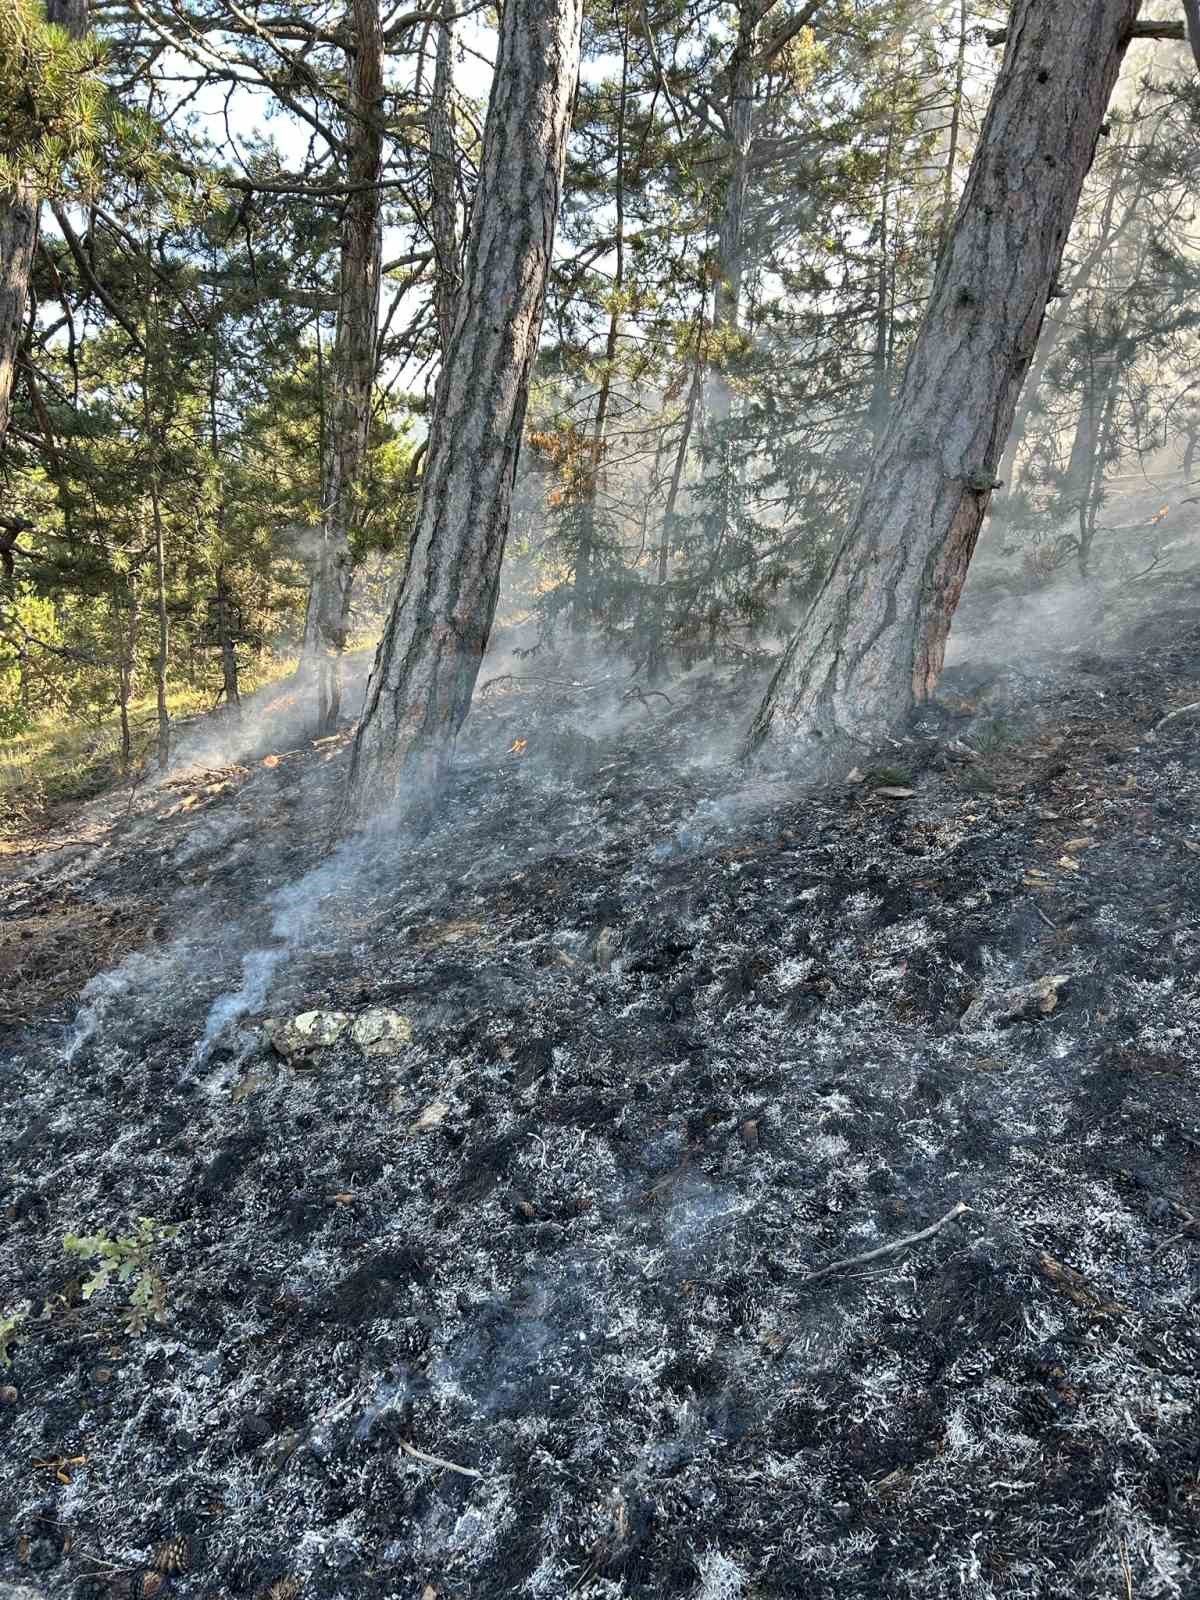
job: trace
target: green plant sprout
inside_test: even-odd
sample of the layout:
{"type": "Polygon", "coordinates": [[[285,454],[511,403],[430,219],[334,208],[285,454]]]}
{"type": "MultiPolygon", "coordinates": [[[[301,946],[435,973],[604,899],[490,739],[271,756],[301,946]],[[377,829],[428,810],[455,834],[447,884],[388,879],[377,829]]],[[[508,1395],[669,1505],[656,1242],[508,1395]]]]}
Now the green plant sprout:
{"type": "Polygon", "coordinates": [[[112,1280],[133,1285],[126,1320],[128,1331],[133,1334],[143,1334],[151,1321],[161,1324],[166,1322],[166,1286],[152,1259],[160,1246],[177,1236],[183,1224],[163,1224],[151,1218],[138,1218],[137,1232],[115,1238],[100,1234],[90,1235],[66,1234],[63,1240],[64,1250],[97,1265],[82,1286],[82,1299],[88,1300],[112,1280]]]}

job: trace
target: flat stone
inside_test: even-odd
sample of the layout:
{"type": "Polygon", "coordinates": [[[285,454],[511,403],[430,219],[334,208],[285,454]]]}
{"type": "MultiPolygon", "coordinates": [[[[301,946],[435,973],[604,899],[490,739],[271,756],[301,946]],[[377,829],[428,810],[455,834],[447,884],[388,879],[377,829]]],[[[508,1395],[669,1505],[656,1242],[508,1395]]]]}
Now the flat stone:
{"type": "Polygon", "coordinates": [[[413,1040],[412,1024],[407,1017],[396,1011],[380,1007],[372,1007],[359,1014],[353,1021],[350,1031],[352,1040],[367,1056],[389,1056],[397,1054],[413,1040]]]}
{"type": "Polygon", "coordinates": [[[303,1057],[316,1050],[333,1045],[345,1032],[350,1020],[348,1014],[336,1011],[313,1010],[299,1014],[290,1019],[267,1018],[262,1025],[272,1046],[281,1056],[290,1061],[303,1057]]]}

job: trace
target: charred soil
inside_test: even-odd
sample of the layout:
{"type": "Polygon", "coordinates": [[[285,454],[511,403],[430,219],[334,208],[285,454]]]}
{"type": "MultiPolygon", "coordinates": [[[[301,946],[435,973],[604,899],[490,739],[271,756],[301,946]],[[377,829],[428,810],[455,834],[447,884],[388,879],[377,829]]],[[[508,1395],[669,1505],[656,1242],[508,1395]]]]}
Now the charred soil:
{"type": "Polygon", "coordinates": [[[0,1572],[47,1595],[551,1597],[1188,1596],[1200,1580],[1200,718],[1162,716],[1200,698],[1200,609],[1179,600],[1089,654],[1050,652],[1007,670],[961,661],[913,733],[838,787],[806,789],[802,773],[746,774],[731,759],[762,679],[717,673],[628,699],[619,680],[580,683],[538,667],[481,693],[443,814],[422,840],[373,835],[324,854],[325,820],[344,770],[344,740],[308,743],[92,805],[61,835],[5,859],[0,1074],[0,1324],[13,1319],[0,1404],[0,1572]],[[64,1234],[130,1235],[141,1216],[181,1228],[154,1249],[168,1320],[128,1331],[129,1280],[87,1297],[64,1234]],[[284,1056],[261,1023],[318,1011],[342,1013],[333,1044],[284,1056]],[[350,1024],[379,1007],[405,1020],[386,1048],[363,1048],[350,1024]],[[961,1202],[970,1209],[909,1246],[961,1202]]]}

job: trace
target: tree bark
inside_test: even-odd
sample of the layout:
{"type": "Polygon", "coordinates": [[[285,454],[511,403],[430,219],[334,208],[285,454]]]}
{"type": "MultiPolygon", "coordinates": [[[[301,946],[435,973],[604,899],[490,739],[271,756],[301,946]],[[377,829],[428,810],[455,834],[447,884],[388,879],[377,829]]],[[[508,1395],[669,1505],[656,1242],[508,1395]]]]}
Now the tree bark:
{"type": "Polygon", "coordinates": [[[381,220],[383,39],[378,0],[353,0],[345,138],[348,192],[342,219],[338,317],[332,368],[332,398],[323,500],[322,541],[304,647],[318,658],[318,721],[325,731],[335,726],[340,715],[342,658],[348,634],[354,563],[352,539],[360,523],[365,483],[375,373],[382,262],[381,220]]]}
{"type": "Polygon", "coordinates": [[[345,809],[347,822],[401,803],[412,819],[429,814],[455,737],[467,712],[494,615],[532,365],[536,354],[579,61],[582,0],[505,0],[485,132],[483,156],[454,328],[437,389],[420,505],[405,576],[379,646],[352,755],[345,809]]]}
{"type": "Polygon", "coordinates": [[[152,479],[150,493],[154,535],[157,624],[157,649],[155,661],[156,704],[157,710],[157,757],[160,770],[165,771],[169,763],[170,743],[170,721],[167,700],[167,680],[169,645],[169,622],[166,598],[164,531],[157,482],[152,479]]]}
{"type": "Polygon", "coordinates": [[[590,448],[581,519],[581,534],[574,578],[572,620],[574,632],[583,632],[589,625],[597,609],[593,592],[596,549],[596,513],[605,452],[608,417],[621,320],[621,296],[624,288],[625,238],[624,146],[628,91],[628,33],[622,32],[622,65],[618,106],[615,186],[614,191],[615,227],[613,293],[590,448]]]}
{"type": "MultiPolygon", "coordinates": [[[[11,414],[11,402],[34,257],[37,245],[39,216],[39,199],[31,185],[21,184],[14,193],[0,194],[0,448],[4,443],[11,414]]],[[[62,27],[76,39],[85,32],[88,24],[87,0],[46,0],[47,21],[62,27]]]]}
{"type": "Polygon", "coordinates": [[[872,396],[869,415],[869,425],[872,447],[877,448],[885,430],[890,407],[892,326],[892,274],[894,269],[889,250],[889,209],[892,197],[891,188],[901,64],[898,57],[893,80],[888,130],[882,175],[879,220],[879,263],[876,275],[877,293],[875,316],[875,343],[872,360],[872,396]]]}
{"type": "MultiPolygon", "coordinates": [[[[1065,284],[1059,287],[1055,314],[1045,316],[1035,356],[1025,379],[998,471],[1000,484],[996,491],[996,501],[1007,500],[1017,489],[1018,460],[1044,374],[1056,350],[1066,319],[1066,314],[1076,295],[1086,287],[1096,267],[1113,253],[1125,232],[1140,213],[1140,204],[1146,183],[1145,173],[1139,177],[1132,194],[1126,197],[1122,220],[1114,227],[1117,200],[1124,194],[1125,159],[1123,155],[1113,176],[1100,218],[1097,234],[1065,284]]],[[[999,509],[994,503],[993,514],[999,509]]]]}
{"type": "Polygon", "coordinates": [[[118,590],[114,584],[111,604],[118,641],[118,698],[121,732],[121,773],[127,777],[132,765],[132,732],[129,713],[136,663],[136,644],[140,615],[140,598],[135,575],[130,574],[125,582],[129,599],[129,611],[123,632],[121,626],[121,610],[118,590]]]}
{"type": "Polygon", "coordinates": [[[958,158],[964,91],[965,63],[969,18],[968,13],[968,0],[960,0],[959,32],[955,66],[955,77],[944,179],[942,208],[938,237],[939,253],[947,238],[954,212],[954,179],[958,158]]]}
{"type": "Polygon", "coordinates": [[[11,400],[25,318],[26,305],[38,230],[38,205],[35,195],[26,185],[15,193],[0,199],[0,447],[4,442],[11,413],[11,400]]]}
{"type": "Polygon", "coordinates": [[[825,740],[831,755],[840,740],[882,737],[932,694],[941,670],[948,633],[995,480],[996,468],[1038,337],[1049,295],[1140,0],[1078,0],[1070,6],[1017,0],[1010,23],[1008,46],[952,232],[937,271],[928,309],[891,415],[839,553],[799,632],[791,639],[751,729],[750,748],[825,740]]]}
{"type": "Polygon", "coordinates": [[[236,651],[232,625],[233,606],[224,566],[217,569],[216,615],[218,638],[221,653],[223,684],[223,693],[226,705],[226,713],[230,720],[240,721],[241,712],[236,651]]]}
{"type": "Polygon", "coordinates": [[[435,308],[443,357],[450,344],[460,279],[457,210],[457,174],[451,104],[453,35],[455,15],[452,0],[444,0],[438,31],[435,72],[429,119],[430,228],[435,258],[435,308]]]}

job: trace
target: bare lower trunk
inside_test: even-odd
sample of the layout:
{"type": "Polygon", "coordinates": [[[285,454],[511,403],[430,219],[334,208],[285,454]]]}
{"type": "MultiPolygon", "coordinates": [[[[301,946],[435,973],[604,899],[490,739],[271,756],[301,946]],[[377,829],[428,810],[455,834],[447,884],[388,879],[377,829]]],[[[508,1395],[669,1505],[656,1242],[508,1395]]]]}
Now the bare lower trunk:
{"type": "Polygon", "coordinates": [[[571,109],[579,62],[582,0],[505,0],[485,134],[483,156],[454,330],[438,386],[417,520],[406,573],[378,651],[353,752],[346,804],[347,817],[359,819],[398,802],[417,818],[432,804],[454,738],[466,715],[494,614],[531,372],[539,337],[546,277],[553,244],[571,109]]]}
{"type": "Polygon", "coordinates": [[[1024,378],[1036,347],[1046,304],[1140,0],[1078,0],[1069,7],[1017,0],[1009,27],[1007,50],[950,239],[940,261],[927,312],[891,416],[839,553],[799,632],[790,642],[751,731],[751,744],[882,736],[932,693],[941,670],[946,642],[1024,378]]]}
{"type": "Polygon", "coordinates": [[[693,373],[683,417],[661,526],[657,571],[657,588],[652,639],[647,661],[647,673],[651,681],[657,681],[663,670],[668,628],[668,582],[677,516],[677,507],[687,460],[703,394],[704,367],[702,326],[698,326],[696,332],[696,348],[693,373]]]}
{"type": "Polygon", "coordinates": [[[160,771],[168,767],[170,746],[170,722],[167,701],[167,678],[169,643],[169,627],[166,597],[164,536],[157,485],[152,482],[151,499],[155,544],[156,598],[158,632],[155,671],[157,718],[157,757],[160,771]]]}
{"type": "Polygon", "coordinates": [[[1099,512],[1103,501],[1105,470],[1114,443],[1119,385],[1115,361],[1104,395],[1104,400],[1091,456],[1084,495],[1079,507],[1079,530],[1078,565],[1081,577],[1088,578],[1091,574],[1091,562],[1099,512]]]}
{"type": "Polygon", "coordinates": [[[128,587],[129,609],[123,634],[120,627],[121,621],[120,603],[115,590],[113,597],[114,622],[118,629],[118,699],[121,733],[121,775],[128,775],[132,764],[132,734],[129,714],[136,660],[136,642],[140,616],[140,600],[135,584],[131,579],[128,587]]]}
{"type": "Polygon", "coordinates": [[[233,635],[231,598],[224,569],[220,567],[217,574],[216,615],[218,639],[221,652],[223,691],[228,716],[233,720],[240,720],[241,713],[236,650],[233,635]]]}
{"type": "Polygon", "coordinates": [[[321,551],[306,629],[305,650],[319,655],[319,721],[323,729],[333,728],[340,714],[342,657],[348,634],[354,569],[353,536],[360,523],[365,484],[375,370],[382,259],[380,182],[382,159],[382,33],[378,0],[353,0],[346,142],[347,176],[351,189],[343,212],[337,330],[333,362],[333,394],[329,427],[321,551]]]}
{"type": "Polygon", "coordinates": [[[1103,478],[1103,440],[1111,428],[1113,404],[1121,372],[1118,347],[1119,327],[1109,328],[1105,349],[1091,352],[1066,474],[1063,496],[1065,507],[1077,516],[1079,525],[1079,561],[1082,574],[1086,576],[1091,540],[1095,524],[1095,502],[1099,481],[1103,478]]]}

